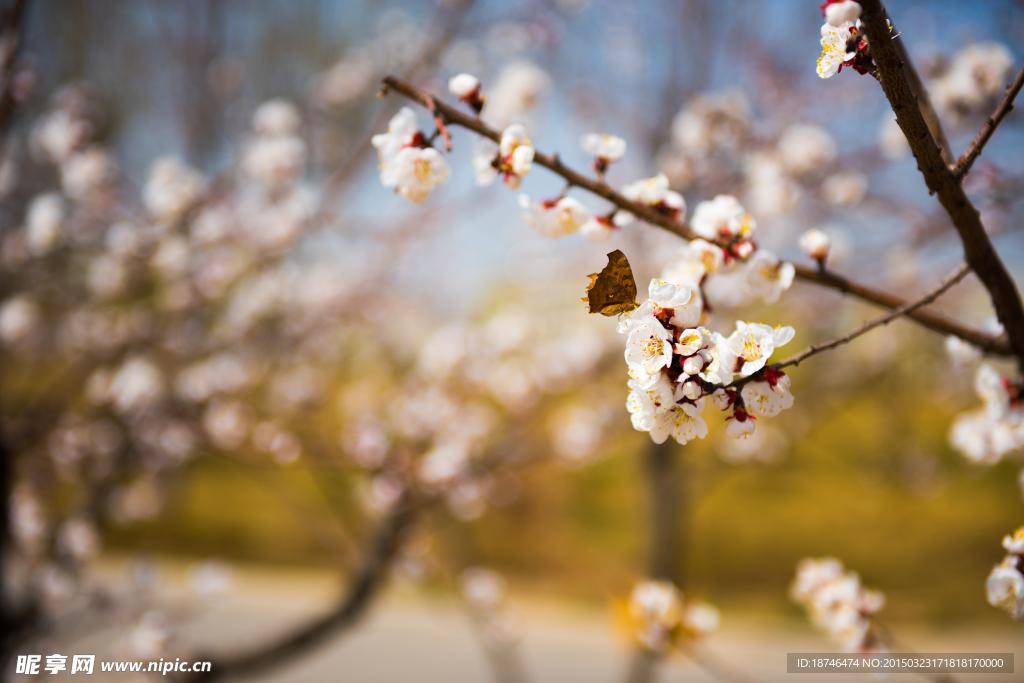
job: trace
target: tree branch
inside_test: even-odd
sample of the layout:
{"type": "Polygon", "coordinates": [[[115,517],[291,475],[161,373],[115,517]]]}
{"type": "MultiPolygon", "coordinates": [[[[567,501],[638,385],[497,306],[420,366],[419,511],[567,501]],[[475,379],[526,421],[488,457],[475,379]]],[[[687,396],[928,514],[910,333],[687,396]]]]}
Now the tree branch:
{"type": "MultiPolygon", "coordinates": [[[[940,312],[924,308],[914,308],[906,311],[904,315],[925,327],[941,334],[956,336],[992,355],[1014,355],[1006,336],[996,337],[952,319],[940,312]]],[[[884,308],[895,310],[907,305],[906,301],[892,294],[851,281],[831,271],[793,264],[798,278],[810,282],[823,285],[884,308]]]]}
{"type": "Polygon", "coordinates": [[[276,644],[263,645],[252,652],[232,658],[212,659],[211,671],[192,677],[191,681],[210,681],[259,673],[294,660],[355,625],[384,584],[389,565],[399,547],[401,532],[415,516],[416,504],[407,493],[395,505],[384,519],[369,543],[369,551],[363,565],[353,579],[344,598],[331,613],[292,633],[276,644]]]}
{"type": "Polygon", "coordinates": [[[911,90],[916,99],[923,117],[929,130],[939,147],[944,160],[948,165],[954,161],[950,144],[945,134],[938,115],[931,102],[930,97],[911,60],[901,36],[897,34],[892,41],[895,48],[904,65],[904,72],[911,90]]]}
{"type": "Polygon", "coordinates": [[[1022,67],[1011,84],[1007,88],[1003,97],[976,137],[956,163],[953,172],[955,177],[960,178],[966,175],[1003,119],[1014,107],[1014,100],[1024,85],[1024,67],[1022,67]]]}
{"type": "MultiPolygon", "coordinates": [[[[690,241],[697,237],[686,224],[674,221],[650,207],[630,201],[602,181],[582,175],[565,166],[556,154],[549,155],[536,152],[535,162],[558,174],[570,183],[601,197],[647,222],[672,232],[690,241]]],[[[393,76],[383,78],[383,93],[393,90],[427,107],[434,106],[437,112],[448,124],[463,127],[491,140],[500,141],[500,132],[484,123],[480,118],[466,114],[434,97],[421,89],[393,76]]],[[[1014,355],[1014,351],[1005,339],[993,336],[960,323],[938,312],[918,309],[906,314],[913,320],[934,331],[959,337],[991,354],[1000,355],[1014,355]]],[[[853,282],[836,274],[794,264],[796,278],[847,293],[885,308],[894,309],[907,303],[899,297],[868,286],[853,282]]]]}
{"type": "Polygon", "coordinates": [[[891,30],[879,0],[862,0],[863,22],[880,83],[912,150],[929,191],[937,195],[940,202],[950,216],[963,244],[967,263],[975,271],[990,294],[997,316],[1007,333],[1010,345],[1024,372],[1024,307],[1015,284],[994,248],[981,222],[979,213],[967,197],[959,179],[945,161],[920,111],[904,71],[905,64],[893,43],[891,30]]]}
{"type": "Polygon", "coordinates": [[[795,366],[807,358],[823,351],[829,350],[849,342],[858,337],[901,316],[909,314],[915,310],[932,302],[961,280],[971,271],[967,264],[963,264],[955,273],[947,278],[936,288],[918,300],[898,307],[887,314],[865,323],[857,329],[828,341],[814,345],[791,357],[772,365],[776,369],[780,369],[790,366],[795,366]]]}

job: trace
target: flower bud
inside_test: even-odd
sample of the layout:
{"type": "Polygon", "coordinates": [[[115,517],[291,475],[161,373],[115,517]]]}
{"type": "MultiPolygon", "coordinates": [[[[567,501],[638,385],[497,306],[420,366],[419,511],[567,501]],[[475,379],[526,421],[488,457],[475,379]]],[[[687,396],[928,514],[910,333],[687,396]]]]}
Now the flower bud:
{"type": "Polygon", "coordinates": [[[701,387],[699,382],[695,380],[686,380],[681,386],[681,390],[684,397],[691,400],[695,400],[701,396],[702,392],[701,387]]]}
{"type": "Polygon", "coordinates": [[[839,2],[832,2],[825,7],[825,16],[827,23],[833,26],[838,27],[846,22],[854,22],[861,17],[862,9],[860,4],[852,0],[842,0],[839,2]]]}
{"type": "Polygon", "coordinates": [[[812,229],[805,232],[801,237],[799,241],[800,247],[810,256],[821,263],[824,263],[828,258],[831,245],[830,238],[824,233],[816,229],[812,229]]]}
{"type": "Polygon", "coordinates": [[[737,242],[733,247],[732,250],[736,257],[741,260],[746,260],[754,251],[754,246],[750,241],[737,242]]]}
{"type": "Polygon", "coordinates": [[[480,81],[475,77],[466,73],[462,73],[450,79],[448,83],[449,92],[463,100],[468,100],[476,93],[478,93],[480,86],[480,81]]]}

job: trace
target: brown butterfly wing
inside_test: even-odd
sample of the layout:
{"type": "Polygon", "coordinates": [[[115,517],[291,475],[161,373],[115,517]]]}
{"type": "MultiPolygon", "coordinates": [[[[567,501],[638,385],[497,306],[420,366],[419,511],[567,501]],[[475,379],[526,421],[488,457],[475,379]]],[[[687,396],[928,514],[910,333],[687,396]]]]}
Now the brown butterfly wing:
{"type": "Polygon", "coordinates": [[[622,251],[616,250],[608,254],[609,264],[598,274],[590,274],[591,282],[587,288],[587,297],[581,299],[588,304],[589,313],[600,313],[606,316],[615,316],[634,309],[638,305],[636,301],[637,291],[634,277],[629,263],[622,251]]]}

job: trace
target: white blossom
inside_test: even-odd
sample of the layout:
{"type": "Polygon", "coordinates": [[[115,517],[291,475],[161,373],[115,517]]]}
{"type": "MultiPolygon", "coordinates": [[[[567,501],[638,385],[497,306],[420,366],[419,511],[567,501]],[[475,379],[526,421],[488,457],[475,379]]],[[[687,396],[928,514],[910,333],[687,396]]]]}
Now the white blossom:
{"type": "Polygon", "coordinates": [[[816,260],[823,262],[827,260],[831,247],[831,241],[827,234],[817,229],[812,229],[803,233],[799,240],[799,245],[807,255],[816,260]]]}
{"type": "Polygon", "coordinates": [[[691,241],[680,248],[662,271],[662,279],[696,289],[700,286],[706,275],[712,274],[720,270],[724,263],[724,254],[721,248],[702,239],[698,238],[691,241]]]}
{"type": "Polygon", "coordinates": [[[289,135],[261,136],[251,142],[245,151],[241,164],[243,171],[269,188],[277,188],[286,187],[300,178],[304,170],[307,152],[305,142],[296,136],[289,135]]]}
{"type": "Polygon", "coordinates": [[[653,427],[649,430],[653,441],[657,443],[662,443],[670,436],[680,444],[684,444],[695,438],[703,439],[708,435],[708,429],[706,423],[701,416],[703,401],[698,399],[697,403],[683,403],[671,406],[667,409],[656,414],[653,427]]]}
{"type": "Polygon", "coordinates": [[[940,77],[927,85],[936,108],[947,110],[954,109],[972,110],[977,108],[1003,92],[1014,64],[1011,52],[1004,44],[992,42],[984,42],[967,46],[953,56],[949,69],[940,77]]]}
{"type": "Polygon", "coordinates": [[[473,607],[480,610],[485,610],[500,604],[505,598],[507,588],[504,578],[495,571],[479,567],[472,567],[462,572],[459,577],[459,583],[460,591],[468,603],[473,607]]]}
{"type": "Polygon", "coordinates": [[[646,388],[637,381],[632,379],[628,381],[629,392],[627,396],[626,407],[631,416],[631,422],[637,431],[649,432],[654,428],[657,415],[674,405],[674,396],[672,387],[664,373],[659,373],[652,382],[646,388]]]}
{"type": "Polygon", "coordinates": [[[624,156],[626,149],[626,142],[621,138],[614,135],[601,133],[589,133],[581,136],[580,141],[581,148],[604,162],[617,162],[624,156]]]}
{"type": "Polygon", "coordinates": [[[855,55],[847,53],[846,46],[855,25],[851,22],[844,22],[836,27],[827,22],[821,26],[821,39],[822,53],[817,62],[817,73],[819,77],[824,79],[833,76],[840,70],[843,63],[855,55]]]}
{"type": "Polygon", "coordinates": [[[834,161],[838,154],[838,148],[831,135],[822,127],[811,124],[795,124],[784,130],[780,138],[777,147],[781,158],[790,171],[798,175],[813,172],[834,161]]]}
{"type": "Polygon", "coordinates": [[[449,168],[442,154],[433,148],[406,147],[398,152],[381,170],[381,182],[384,187],[394,187],[397,193],[418,204],[426,199],[434,188],[444,182],[449,177],[449,168]]]}
{"type": "Polygon", "coordinates": [[[685,154],[699,158],[704,157],[719,149],[731,150],[737,148],[752,124],[751,108],[747,98],[740,90],[731,90],[718,94],[712,95],[701,93],[688,102],[685,108],[677,114],[672,125],[672,142],[685,154]]]}
{"type": "Polygon", "coordinates": [[[754,253],[747,263],[747,268],[745,278],[747,284],[754,293],[761,297],[768,303],[772,303],[778,300],[782,292],[787,290],[791,285],[796,272],[792,263],[780,261],[776,255],[769,251],[761,249],[754,253]]]}
{"type": "Polygon", "coordinates": [[[382,173],[387,166],[398,154],[401,150],[414,144],[416,138],[421,135],[419,130],[415,112],[410,107],[402,107],[396,115],[390,120],[387,133],[373,135],[371,143],[377,151],[382,173]]]}
{"type": "Polygon", "coordinates": [[[622,315],[617,330],[620,334],[628,334],[638,322],[654,315],[656,308],[671,310],[670,323],[676,327],[685,328],[691,327],[699,323],[701,312],[700,304],[693,296],[695,291],[688,287],[672,282],[655,278],[650,281],[648,288],[648,298],[639,303],[637,308],[622,315]]]}
{"type": "Polygon", "coordinates": [[[489,138],[480,137],[474,144],[471,164],[474,172],[476,186],[490,186],[499,175],[499,171],[494,162],[498,159],[499,145],[489,138]]]}
{"type": "Polygon", "coordinates": [[[704,380],[713,384],[727,384],[732,381],[736,362],[736,356],[732,351],[728,340],[722,335],[716,332],[710,334],[710,343],[707,349],[706,363],[699,375],[704,380]]]}
{"type": "Polygon", "coordinates": [[[156,160],[150,168],[148,180],[143,192],[143,201],[146,207],[155,218],[162,221],[172,221],[182,217],[184,213],[194,205],[203,189],[204,180],[201,174],[185,165],[182,161],[174,157],[163,157],[156,160]]]}
{"type": "Polygon", "coordinates": [[[853,0],[841,0],[838,2],[831,2],[825,6],[825,15],[827,23],[833,26],[837,27],[847,23],[855,22],[860,18],[862,11],[861,5],[853,0]]]}
{"type": "Polygon", "coordinates": [[[58,547],[68,556],[80,562],[84,562],[94,559],[100,552],[100,538],[95,525],[90,521],[82,517],[72,517],[62,526],[58,536],[58,547]]]}
{"type": "Polygon", "coordinates": [[[544,70],[532,63],[524,61],[518,61],[509,64],[499,73],[493,85],[488,88],[489,97],[482,114],[484,119],[498,127],[504,127],[517,120],[522,120],[530,111],[534,109],[551,87],[551,78],[544,70]]]}
{"type": "Polygon", "coordinates": [[[517,124],[509,125],[503,132],[499,144],[499,153],[504,161],[506,173],[510,175],[505,179],[513,190],[517,187],[521,178],[530,172],[535,153],[524,126],[517,124]],[[513,177],[514,181],[508,182],[513,177]]]}
{"type": "Polygon", "coordinates": [[[767,360],[771,356],[775,349],[789,342],[793,337],[795,333],[792,327],[773,328],[767,325],[737,321],[737,329],[730,336],[727,341],[730,350],[742,363],[738,370],[739,374],[746,377],[763,368],[767,360]]]}
{"type": "Polygon", "coordinates": [[[60,163],[67,159],[81,146],[87,142],[92,133],[91,125],[87,121],[74,117],[68,112],[57,110],[46,115],[37,122],[32,132],[31,139],[34,156],[39,157],[51,162],[60,163]]]}
{"type": "Polygon", "coordinates": [[[986,581],[986,594],[989,604],[1007,611],[1013,619],[1018,620],[1024,619],[1024,577],[1020,570],[1020,557],[1016,555],[1009,555],[998,565],[993,568],[986,581]]]}
{"type": "MultiPolygon", "coordinates": [[[[681,221],[685,219],[686,211],[686,204],[683,196],[669,189],[669,182],[665,174],[661,173],[651,178],[638,180],[622,188],[621,193],[629,200],[650,206],[664,213],[674,220],[681,221]]],[[[635,217],[628,212],[618,211],[615,218],[616,224],[620,226],[625,225],[633,221],[635,217]]]]}
{"type": "Polygon", "coordinates": [[[1015,555],[1024,556],[1024,527],[1020,527],[1011,535],[1005,536],[1002,542],[1003,547],[1011,554],[1015,555]]]}
{"type": "Polygon", "coordinates": [[[108,185],[116,178],[117,170],[117,164],[110,153],[97,147],[93,147],[74,154],[60,167],[62,189],[67,196],[77,201],[86,201],[95,193],[108,185]]]}
{"type": "Polygon", "coordinates": [[[747,194],[752,205],[759,214],[774,216],[781,215],[796,209],[802,197],[801,186],[789,175],[785,166],[777,156],[760,150],[748,155],[745,161],[745,171],[747,186],[747,194]]]}
{"type": "Polygon", "coordinates": [[[728,195],[717,195],[711,200],[700,202],[695,209],[691,222],[691,226],[696,234],[706,240],[713,242],[722,238],[747,240],[752,236],[756,228],[756,221],[746,212],[744,208],[734,196],[728,195]]]}
{"type": "Polygon", "coordinates": [[[642,387],[650,387],[661,374],[660,370],[671,363],[672,355],[671,334],[655,317],[645,316],[634,323],[628,335],[625,352],[625,357],[630,377],[639,382],[642,387]]]}
{"type": "Polygon", "coordinates": [[[156,405],[165,397],[166,389],[163,374],[154,362],[142,355],[127,359],[112,376],[107,392],[107,399],[118,412],[127,414],[146,410],[156,405]]]}
{"type": "Polygon", "coordinates": [[[301,125],[301,117],[297,107],[291,102],[282,98],[276,98],[265,102],[256,109],[253,116],[253,128],[256,133],[263,136],[278,137],[292,136],[297,134],[301,125]]]}
{"type": "Polygon", "coordinates": [[[480,85],[479,79],[472,75],[465,73],[461,73],[448,80],[448,88],[450,92],[461,100],[467,100],[479,93],[480,85]]]}
{"type": "Polygon", "coordinates": [[[851,171],[847,172],[843,171],[830,176],[825,180],[822,186],[822,193],[825,200],[830,205],[840,207],[848,207],[858,204],[864,197],[867,191],[868,183],[867,179],[863,174],[851,171]]]}
{"type": "Polygon", "coordinates": [[[759,381],[749,382],[741,389],[741,395],[747,408],[759,414],[767,416],[775,416],[784,409],[792,407],[794,398],[790,391],[790,378],[783,374],[774,384],[767,381],[759,381]]]}
{"type": "Polygon", "coordinates": [[[358,99],[369,91],[376,81],[377,66],[371,56],[357,55],[337,63],[317,78],[313,92],[313,99],[319,108],[328,109],[341,108],[358,99]]]}
{"type": "Polygon", "coordinates": [[[729,418],[726,428],[726,435],[734,439],[745,439],[755,431],[755,418],[747,414],[736,412],[739,414],[735,414],[729,418]]]}
{"type": "Polygon", "coordinates": [[[960,414],[956,417],[950,429],[949,438],[951,445],[958,450],[969,460],[975,463],[989,465],[998,462],[1004,454],[1024,445],[1019,429],[1002,420],[994,419],[987,410],[983,409],[960,414]]]}
{"type": "Polygon", "coordinates": [[[718,609],[707,603],[687,600],[682,620],[684,628],[698,636],[706,636],[717,630],[720,622],[720,614],[718,609]]]}
{"type": "Polygon", "coordinates": [[[592,242],[603,242],[607,241],[615,234],[616,228],[613,222],[604,216],[593,216],[580,227],[580,232],[588,240],[592,242]]]}
{"type": "Polygon", "coordinates": [[[954,335],[948,335],[945,342],[945,347],[948,354],[953,363],[957,367],[963,367],[968,366],[980,360],[983,356],[983,351],[979,348],[954,335]]]}
{"type": "Polygon", "coordinates": [[[419,463],[418,474],[420,481],[429,486],[442,486],[454,480],[462,474],[468,464],[469,452],[464,444],[451,442],[445,442],[436,445],[422,457],[419,463]]]}
{"type": "Polygon", "coordinates": [[[705,348],[710,347],[710,341],[711,333],[703,327],[684,329],[678,333],[677,340],[674,349],[676,353],[682,356],[690,356],[705,348]]]}
{"type": "Polygon", "coordinates": [[[527,194],[520,194],[518,201],[524,221],[542,235],[551,238],[558,238],[576,232],[591,219],[591,214],[579,201],[571,197],[564,197],[553,201],[533,202],[527,194]]]}
{"type": "Polygon", "coordinates": [[[209,405],[202,418],[202,427],[215,447],[225,450],[234,450],[240,447],[246,440],[252,427],[253,417],[251,410],[239,401],[231,400],[216,400],[209,405]]]}
{"type": "Polygon", "coordinates": [[[14,346],[25,342],[32,338],[38,330],[41,320],[39,308],[35,301],[25,295],[16,295],[3,302],[0,306],[0,341],[9,346],[14,346]]]}
{"type": "Polygon", "coordinates": [[[638,583],[634,588],[629,599],[628,610],[635,623],[636,635],[639,641],[648,648],[657,651],[663,650],[671,641],[671,633],[680,623],[683,616],[682,597],[678,590],[671,582],[662,580],[658,581],[649,580],[638,583]]]}
{"type": "Polygon", "coordinates": [[[62,237],[61,227],[64,220],[64,204],[59,194],[55,193],[49,193],[36,196],[29,205],[26,217],[26,241],[29,252],[35,256],[42,256],[50,252],[60,241],[62,237]]]}
{"type": "Polygon", "coordinates": [[[805,607],[814,626],[825,631],[848,651],[857,652],[869,646],[870,617],[884,606],[884,596],[881,592],[864,588],[856,572],[844,571],[842,563],[833,558],[812,559],[807,557],[798,564],[797,575],[790,592],[792,599],[805,607]]]}

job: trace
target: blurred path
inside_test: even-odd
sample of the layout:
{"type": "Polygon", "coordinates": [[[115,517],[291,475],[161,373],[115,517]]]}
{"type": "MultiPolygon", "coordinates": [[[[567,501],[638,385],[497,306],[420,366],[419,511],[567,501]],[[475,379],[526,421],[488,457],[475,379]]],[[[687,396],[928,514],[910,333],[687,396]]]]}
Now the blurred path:
{"type": "MultiPolygon", "coordinates": [[[[358,631],[300,664],[246,680],[291,683],[486,683],[493,680],[485,653],[474,634],[471,623],[454,600],[421,597],[399,585],[382,604],[378,604],[358,631]]],[[[325,572],[246,568],[238,571],[229,593],[207,606],[187,594],[181,565],[163,564],[161,590],[173,603],[195,616],[179,636],[184,644],[220,651],[251,647],[330,607],[338,591],[334,577],[325,572]]],[[[525,632],[521,650],[532,683],[621,683],[630,656],[628,646],[616,633],[610,612],[547,604],[534,604],[513,595],[525,632]]],[[[868,683],[882,680],[868,675],[785,674],[787,651],[826,652],[831,646],[816,634],[783,620],[758,620],[725,611],[720,632],[708,640],[709,651],[732,668],[763,681],[868,683]]],[[[1024,632],[1009,622],[1006,629],[983,631],[968,629],[941,632],[901,631],[900,638],[921,652],[1013,651],[1016,655],[1016,674],[957,674],[956,681],[996,683],[1024,680],[1024,632]]],[[[701,683],[715,680],[680,655],[661,665],[658,683],[701,683]]],[[[105,652],[111,635],[98,633],[65,646],[65,652],[105,652]]],[[[97,674],[90,681],[137,681],[131,674],[97,674]]],[[[884,678],[889,683],[926,680],[906,673],[884,678]]]]}

